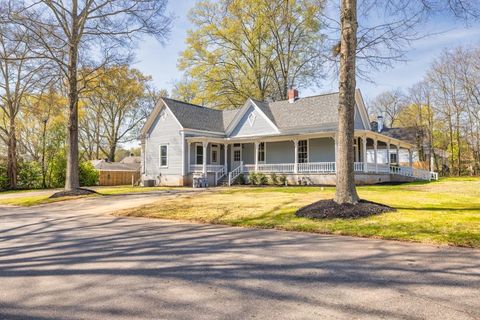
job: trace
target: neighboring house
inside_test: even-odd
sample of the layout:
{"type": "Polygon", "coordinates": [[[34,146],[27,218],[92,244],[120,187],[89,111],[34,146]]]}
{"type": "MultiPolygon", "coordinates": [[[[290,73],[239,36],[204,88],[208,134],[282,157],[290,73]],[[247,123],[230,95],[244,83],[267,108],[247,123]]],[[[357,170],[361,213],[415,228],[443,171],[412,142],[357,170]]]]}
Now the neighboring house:
{"type": "MultiPolygon", "coordinates": [[[[403,127],[389,128],[384,125],[382,116],[378,116],[376,121],[371,122],[371,129],[389,137],[408,142],[415,146],[413,150],[413,166],[417,168],[432,171],[436,168],[441,168],[448,163],[448,152],[440,149],[432,148],[429,140],[421,127],[403,127]],[[419,156],[423,153],[423,157],[419,156]]],[[[391,163],[396,163],[399,156],[398,161],[400,165],[409,165],[409,155],[407,150],[401,149],[399,154],[397,157],[397,149],[390,150],[391,163]]],[[[386,162],[386,150],[378,150],[378,157],[382,163],[386,162]]],[[[372,162],[374,157],[373,150],[367,150],[367,161],[372,162]]]]}
{"type": "MultiPolygon", "coordinates": [[[[248,99],[243,107],[235,110],[219,110],[207,108],[167,98],[160,99],[141,131],[142,161],[142,179],[155,180],[157,185],[191,185],[193,176],[207,177],[210,185],[231,181],[241,174],[246,174],[253,171],[258,172],[284,174],[290,183],[334,185],[336,180],[335,171],[336,140],[338,117],[338,93],[299,98],[297,90],[291,89],[289,93],[289,100],[273,102],[263,102],[252,99],[248,99]]],[[[412,168],[414,144],[372,130],[361,94],[357,89],[356,94],[355,123],[355,136],[354,143],[356,183],[368,184],[396,180],[407,180],[418,179],[431,180],[431,172],[412,168]],[[389,154],[394,150],[404,150],[409,154],[409,166],[400,167],[392,163],[393,157],[389,156],[382,158],[379,151],[389,154]],[[373,151],[373,160],[367,156],[373,151]]]]}
{"type": "Polygon", "coordinates": [[[128,157],[119,162],[109,162],[105,160],[93,160],[91,161],[96,170],[99,171],[99,185],[103,186],[126,185],[136,184],[140,178],[140,167],[141,169],[140,157],[128,157]]]}

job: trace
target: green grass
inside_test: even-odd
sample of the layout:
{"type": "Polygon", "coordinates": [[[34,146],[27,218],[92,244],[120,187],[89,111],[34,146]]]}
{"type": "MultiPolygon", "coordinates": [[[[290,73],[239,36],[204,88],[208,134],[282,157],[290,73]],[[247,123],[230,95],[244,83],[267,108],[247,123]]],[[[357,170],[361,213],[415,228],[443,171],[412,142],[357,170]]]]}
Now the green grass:
{"type": "Polygon", "coordinates": [[[169,190],[174,188],[162,187],[143,187],[121,186],[116,186],[114,187],[95,187],[97,194],[78,196],[74,196],[54,198],[50,198],[50,195],[54,193],[54,191],[48,192],[49,190],[45,190],[47,193],[40,195],[29,195],[29,192],[37,192],[43,190],[27,190],[9,191],[0,193],[8,195],[11,194],[15,196],[10,197],[0,198],[0,205],[31,206],[56,202],[71,200],[89,197],[94,197],[112,195],[148,192],[163,190],[169,190]],[[22,194],[22,196],[17,196],[18,192],[22,194]]]}
{"type": "Polygon", "coordinates": [[[399,240],[480,248],[480,178],[451,178],[429,183],[412,183],[393,186],[387,185],[365,186],[357,188],[361,198],[386,204],[397,208],[396,212],[358,219],[342,219],[312,220],[305,218],[299,218],[294,215],[298,208],[321,199],[333,198],[335,188],[305,187],[239,187],[227,189],[218,189],[209,193],[163,198],[157,203],[120,212],[117,215],[171,219],[259,228],[272,228],[285,230],[335,234],[399,240]]]}

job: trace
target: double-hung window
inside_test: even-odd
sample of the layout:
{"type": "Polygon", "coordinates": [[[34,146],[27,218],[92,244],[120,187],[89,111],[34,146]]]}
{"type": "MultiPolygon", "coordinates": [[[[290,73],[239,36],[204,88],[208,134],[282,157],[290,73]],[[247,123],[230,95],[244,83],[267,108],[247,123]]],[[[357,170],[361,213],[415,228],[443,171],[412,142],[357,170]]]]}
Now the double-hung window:
{"type": "Polygon", "coordinates": [[[168,165],[168,145],[164,144],[165,145],[160,145],[159,155],[160,161],[160,167],[167,167],[168,165]]]}
{"type": "Polygon", "coordinates": [[[196,164],[199,165],[203,164],[203,145],[201,144],[197,144],[196,147],[196,164]]]}
{"type": "Polygon", "coordinates": [[[258,148],[258,162],[263,163],[265,162],[265,144],[264,142],[260,142],[258,148]]]}
{"type": "Polygon", "coordinates": [[[308,141],[306,140],[299,140],[298,143],[298,163],[307,163],[308,161],[308,141]]]}

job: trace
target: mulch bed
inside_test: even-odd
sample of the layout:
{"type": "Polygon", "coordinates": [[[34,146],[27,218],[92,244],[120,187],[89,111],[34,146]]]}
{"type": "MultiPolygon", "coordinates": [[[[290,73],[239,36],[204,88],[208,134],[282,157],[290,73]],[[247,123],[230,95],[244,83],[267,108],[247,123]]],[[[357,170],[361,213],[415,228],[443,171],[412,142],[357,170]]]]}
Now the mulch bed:
{"type": "Polygon", "coordinates": [[[88,189],[83,188],[79,188],[77,189],[70,190],[66,191],[63,191],[57,192],[50,196],[50,198],[55,198],[71,196],[77,196],[88,195],[97,193],[96,191],[88,189]]]}
{"type": "Polygon", "coordinates": [[[360,200],[356,205],[348,204],[338,204],[333,200],[321,200],[299,209],[295,215],[298,217],[305,217],[315,219],[344,218],[357,218],[366,217],[383,213],[396,211],[396,209],[385,205],[364,200],[360,200]]]}

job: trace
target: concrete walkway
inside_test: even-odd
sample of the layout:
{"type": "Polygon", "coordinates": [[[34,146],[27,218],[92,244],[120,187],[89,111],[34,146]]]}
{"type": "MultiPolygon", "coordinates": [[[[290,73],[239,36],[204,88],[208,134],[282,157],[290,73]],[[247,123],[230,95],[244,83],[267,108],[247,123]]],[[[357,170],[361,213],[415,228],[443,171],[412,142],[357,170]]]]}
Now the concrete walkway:
{"type": "Polygon", "coordinates": [[[0,319],[480,319],[480,250],[429,246],[388,241],[265,230],[258,230],[132,218],[121,218],[108,215],[112,210],[146,204],[169,194],[160,192],[156,194],[89,198],[28,208],[0,207],[0,319]]]}

